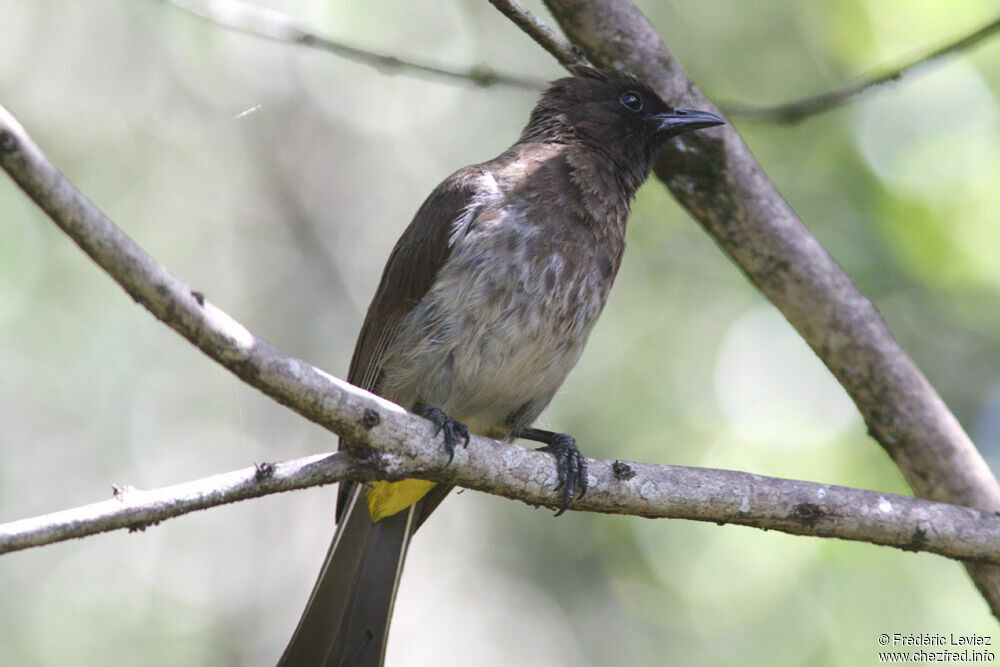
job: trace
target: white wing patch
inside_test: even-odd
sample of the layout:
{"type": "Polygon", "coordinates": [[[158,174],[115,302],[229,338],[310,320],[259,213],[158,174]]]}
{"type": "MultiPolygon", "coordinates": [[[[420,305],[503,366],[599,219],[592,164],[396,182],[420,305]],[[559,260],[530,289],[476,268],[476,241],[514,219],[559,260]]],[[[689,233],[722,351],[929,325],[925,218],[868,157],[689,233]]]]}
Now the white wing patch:
{"type": "Polygon", "coordinates": [[[448,246],[451,247],[466,234],[470,226],[482,208],[493,203],[499,199],[501,195],[500,188],[493,174],[487,171],[482,171],[478,180],[476,193],[466,206],[462,208],[459,214],[452,223],[448,239],[448,246]]]}

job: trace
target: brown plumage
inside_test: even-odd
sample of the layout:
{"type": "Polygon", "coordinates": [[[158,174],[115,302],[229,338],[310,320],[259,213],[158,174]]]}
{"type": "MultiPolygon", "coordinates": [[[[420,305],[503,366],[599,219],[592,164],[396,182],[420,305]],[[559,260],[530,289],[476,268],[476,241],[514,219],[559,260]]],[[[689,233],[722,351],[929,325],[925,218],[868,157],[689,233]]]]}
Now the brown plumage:
{"type": "MultiPolygon", "coordinates": [[[[681,132],[722,123],[710,114],[671,109],[649,88],[630,76],[579,66],[572,77],[555,81],[534,109],[519,142],[493,160],[459,170],[431,192],[392,251],[358,339],[348,380],[431,418],[438,425],[451,452],[467,431],[503,439],[525,438],[543,442],[557,459],[563,503],[560,513],[586,490],[586,464],[570,436],[531,428],[579,358],[591,330],[603,308],[622,259],[630,200],[648,175],[654,150],[663,140],[681,132]]],[[[339,528],[305,614],[282,660],[282,664],[380,665],[396,586],[410,536],[449,491],[429,484],[412,481],[389,485],[381,482],[372,490],[345,484],[338,509],[339,528]]]]}

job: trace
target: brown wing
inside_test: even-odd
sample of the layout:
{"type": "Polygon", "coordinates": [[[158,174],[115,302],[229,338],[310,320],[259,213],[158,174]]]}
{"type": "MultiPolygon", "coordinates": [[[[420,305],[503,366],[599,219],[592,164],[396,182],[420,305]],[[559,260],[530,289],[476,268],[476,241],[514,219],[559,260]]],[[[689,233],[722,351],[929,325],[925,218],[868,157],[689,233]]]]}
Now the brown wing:
{"type": "Polygon", "coordinates": [[[382,360],[387,348],[397,334],[403,317],[420,301],[430,288],[439,270],[450,254],[449,237],[454,223],[474,205],[479,169],[468,167],[457,172],[442,183],[429,195],[397,242],[388,259],[377,290],[370,305],[355,348],[348,375],[348,382],[377,393],[382,360]]]}
{"type": "MultiPolygon", "coordinates": [[[[378,394],[384,355],[398,333],[403,318],[424,297],[450,253],[449,238],[456,222],[464,215],[471,215],[475,205],[481,171],[479,167],[467,167],[452,175],[438,186],[423,203],[391,252],[357,340],[348,375],[348,382],[378,394]]],[[[342,483],[338,505],[338,519],[352,485],[342,483]]],[[[339,448],[345,448],[342,440],[339,448]]]]}

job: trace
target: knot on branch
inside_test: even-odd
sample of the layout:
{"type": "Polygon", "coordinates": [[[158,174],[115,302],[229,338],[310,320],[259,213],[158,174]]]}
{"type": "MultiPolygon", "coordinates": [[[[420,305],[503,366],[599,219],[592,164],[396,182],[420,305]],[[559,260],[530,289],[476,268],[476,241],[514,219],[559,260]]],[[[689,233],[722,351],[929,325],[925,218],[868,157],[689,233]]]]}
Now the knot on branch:
{"type": "Polygon", "coordinates": [[[612,472],[617,480],[624,481],[634,478],[637,474],[630,465],[617,459],[612,465],[612,472]]]}
{"type": "Polygon", "coordinates": [[[825,512],[818,506],[812,503],[799,503],[794,506],[791,511],[790,518],[813,529],[821,519],[825,516],[825,512]]]}
{"type": "Polygon", "coordinates": [[[0,151],[7,152],[14,152],[18,147],[18,141],[15,135],[8,130],[0,131],[0,151]]]}
{"type": "Polygon", "coordinates": [[[927,534],[927,530],[923,528],[917,528],[911,533],[909,541],[901,548],[905,550],[917,552],[924,549],[928,541],[927,534]]]}
{"type": "Polygon", "coordinates": [[[370,430],[381,423],[381,417],[374,409],[365,409],[360,422],[362,426],[365,430],[370,430]]]}
{"type": "Polygon", "coordinates": [[[274,464],[269,462],[264,462],[260,463],[255,463],[255,480],[259,482],[273,477],[275,470],[274,464]]]}

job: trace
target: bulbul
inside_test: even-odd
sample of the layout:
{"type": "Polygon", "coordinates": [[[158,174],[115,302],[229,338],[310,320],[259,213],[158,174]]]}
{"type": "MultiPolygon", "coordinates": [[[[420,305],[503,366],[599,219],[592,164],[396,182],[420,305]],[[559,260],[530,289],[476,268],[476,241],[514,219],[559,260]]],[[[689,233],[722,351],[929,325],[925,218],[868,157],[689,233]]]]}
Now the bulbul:
{"type": "MultiPolygon", "coordinates": [[[[517,142],[495,159],[456,171],[431,193],[392,250],[357,341],[347,380],[404,406],[434,422],[450,455],[472,432],[507,441],[519,438],[540,442],[556,458],[562,512],[587,490],[586,464],[571,436],[532,427],[576,362],[604,306],[621,261],[631,198],[647,177],[656,148],[671,136],[724,122],[710,113],[671,108],[643,83],[629,75],[580,66],[568,78],[556,79],[542,96],[517,142]]],[[[381,665],[392,607],[409,539],[450,489],[421,480],[343,485],[338,501],[338,528],[307,607],[279,664],[287,665],[381,665]]]]}

